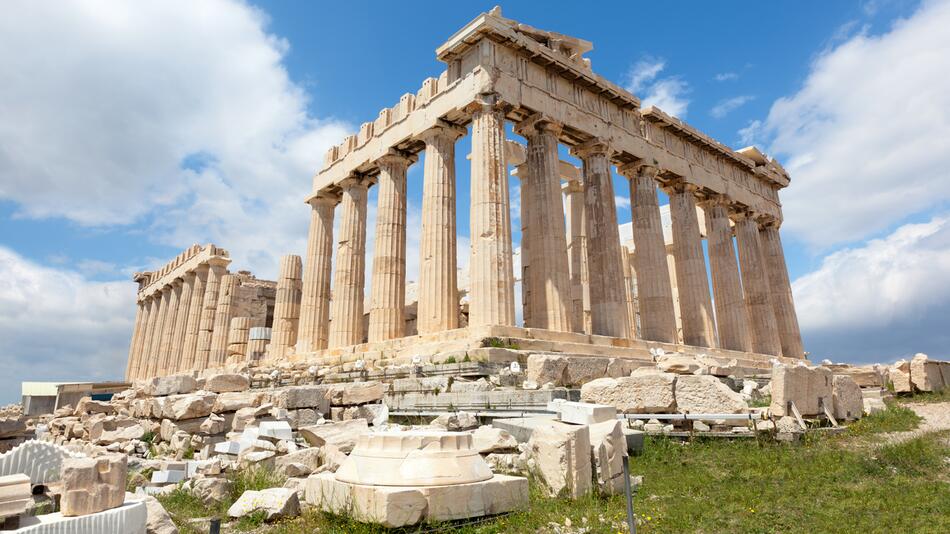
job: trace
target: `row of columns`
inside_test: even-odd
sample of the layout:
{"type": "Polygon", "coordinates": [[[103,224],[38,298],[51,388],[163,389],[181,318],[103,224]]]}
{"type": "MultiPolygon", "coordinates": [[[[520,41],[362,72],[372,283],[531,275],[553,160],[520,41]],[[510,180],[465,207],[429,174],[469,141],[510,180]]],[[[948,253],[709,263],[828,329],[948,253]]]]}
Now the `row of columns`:
{"type": "MultiPolygon", "coordinates": [[[[619,166],[619,172],[629,180],[635,253],[632,262],[639,302],[639,333],[634,321],[629,288],[625,286],[623,249],[620,242],[610,164],[611,148],[597,138],[574,147],[571,152],[583,162],[582,182],[561,187],[558,150],[560,125],[537,114],[516,125],[516,131],[527,139],[526,162],[517,172],[521,181],[522,247],[525,323],[528,327],[626,337],[671,343],[677,342],[676,316],[656,188],[661,181],[670,201],[673,229],[673,252],[684,344],[803,358],[801,342],[777,226],[759,221],[730,207],[722,196],[706,194],[680,178],[660,175],[657,167],[636,163],[619,166]],[[710,289],[696,206],[705,210],[713,293],[710,289]],[[739,263],[733,245],[731,220],[735,222],[739,263]]],[[[370,343],[405,335],[406,173],[415,156],[392,150],[377,161],[377,176],[355,175],[341,182],[337,193],[322,193],[310,201],[312,212],[296,351],[307,352],[362,343],[367,189],[376,180],[379,186],[368,333],[370,343]],[[335,266],[331,265],[334,210],[338,202],[340,219],[335,266]]],[[[469,325],[515,325],[514,282],[506,153],[505,110],[493,95],[484,95],[466,109],[472,116],[470,237],[471,241],[469,325]]],[[[418,322],[420,335],[458,327],[458,299],[456,273],[455,142],[465,131],[452,125],[440,125],[419,136],[425,147],[418,322]]]]}

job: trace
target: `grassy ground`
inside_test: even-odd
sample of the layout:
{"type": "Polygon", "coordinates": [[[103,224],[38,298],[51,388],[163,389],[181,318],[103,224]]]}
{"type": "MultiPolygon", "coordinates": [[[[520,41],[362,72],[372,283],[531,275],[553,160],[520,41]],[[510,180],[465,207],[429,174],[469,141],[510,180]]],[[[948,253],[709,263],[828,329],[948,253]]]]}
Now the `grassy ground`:
{"type": "MultiPolygon", "coordinates": [[[[886,444],[882,433],[912,430],[920,420],[912,411],[895,404],[887,412],[863,419],[841,435],[809,438],[804,444],[791,445],[751,440],[696,440],[686,443],[661,438],[647,440],[643,455],[631,459],[631,472],[645,478],[634,500],[641,533],[700,532],[782,532],[786,533],[885,532],[950,532],[950,435],[933,433],[896,444],[886,444]]],[[[590,497],[575,501],[546,498],[534,489],[539,485],[532,484],[530,509],[476,524],[428,525],[403,532],[501,533],[506,532],[575,532],[608,533],[625,532],[623,499],[590,497]]],[[[277,534],[382,532],[378,528],[311,511],[296,519],[262,527],[255,523],[229,526],[229,530],[248,530],[277,534]]],[[[167,499],[165,504],[174,510],[178,504],[167,499]]]]}

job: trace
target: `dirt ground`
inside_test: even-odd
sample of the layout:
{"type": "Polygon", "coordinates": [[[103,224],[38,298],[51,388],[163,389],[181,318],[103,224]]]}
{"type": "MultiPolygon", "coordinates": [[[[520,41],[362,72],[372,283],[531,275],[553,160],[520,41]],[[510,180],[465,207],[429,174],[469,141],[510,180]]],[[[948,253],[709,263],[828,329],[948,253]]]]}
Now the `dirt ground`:
{"type": "Polygon", "coordinates": [[[887,435],[887,441],[893,443],[905,441],[929,432],[934,432],[950,430],[950,402],[941,402],[939,403],[910,403],[903,405],[911,409],[920,416],[923,420],[916,430],[905,432],[898,432],[887,435]]]}

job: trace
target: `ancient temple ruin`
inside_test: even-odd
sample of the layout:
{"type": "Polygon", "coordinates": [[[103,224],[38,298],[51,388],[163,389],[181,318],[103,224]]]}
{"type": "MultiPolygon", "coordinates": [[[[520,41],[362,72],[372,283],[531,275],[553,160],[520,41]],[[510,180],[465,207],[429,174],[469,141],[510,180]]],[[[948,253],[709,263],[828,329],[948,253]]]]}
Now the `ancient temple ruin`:
{"type": "MultiPolygon", "coordinates": [[[[501,340],[512,345],[582,355],[598,355],[651,361],[656,350],[702,354],[766,368],[770,359],[803,359],[804,354],[779,232],[783,217],[778,191],[790,183],[781,165],[753,147],[735,151],[653,106],[642,110],[639,98],[595,73],[584,54],[593,48],[591,42],[528,26],[503,17],[497,8],[474,19],[435,51],[447,70],[432,78],[328,151],[306,200],[312,210],[306,258],[284,257],[276,290],[272,340],[263,357],[339,367],[359,362],[379,367],[501,340]],[[422,158],[423,184],[420,265],[415,319],[406,321],[407,169],[422,158]],[[520,180],[521,273],[514,272],[508,176],[520,180]],[[456,142],[471,135],[471,189],[467,196],[456,188],[456,142]],[[457,259],[458,225],[469,224],[471,244],[467,291],[461,303],[457,259]],[[632,221],[618,220],[612,172],[628,178],[632,221]],[[669,196],[670,233],[665,240],[657,188],[669,196]],[[367,228],[368,188],[378,188],[375,228],[367,228]],[[522,281],[523,326],[516,325],[516,274],[522,281]],[[632,222],[632,242],[624,246],[617,226],[632,222]],[[559,159],[562,144],[582,163],[579,167],[559,159]],[[458,221],[456,204],[470,203],[470,221],[458,221]],[[366,232],[375,232],[375,247],[367,258],[366,232]],[[372,268],[372,287],[365,288],[366,261],[372,268]],[[507,123],[525,144],[507,138],[507,123]]],[[[142,274],[138,317],[130,355],[130,378],[219,366],[227,361],[229,319],[239,316],[228,297],[242,282],[225,272],[227,253],[211,246],[190,252],[158,272],[142,274]]],[[[261,311],[243,315],[259,324],[261,311]]]]}

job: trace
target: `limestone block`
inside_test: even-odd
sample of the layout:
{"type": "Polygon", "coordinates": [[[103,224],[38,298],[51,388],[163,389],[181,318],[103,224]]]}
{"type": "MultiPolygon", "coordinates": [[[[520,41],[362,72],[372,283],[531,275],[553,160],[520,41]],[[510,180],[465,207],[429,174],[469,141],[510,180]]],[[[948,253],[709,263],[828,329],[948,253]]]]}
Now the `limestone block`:
{"type": "Polygon", "coordinates": [[[699,360],[693,357],[675,353],[673,354],[666,354],[658,358],[657,363],[657,367],[660,371],[684,375],[690,375],[707,368],[699,360]]]}
{"type": "Polygon", "coordinates": [[[575,426],[553,421],[549,424],[535,428],[528,443],[529,449],[547,492],[554,496],[562,496],[577,498],[589,492],[591,488],[592,474],[589,431],[587,426],[575,426]]]}
{"type": "Polygon", "coordinates": [[[545,354],[530,354],[527,359],[527,367],[525,375],[526,380],[539,384],[552,383],[556,385],[564,385],[566,381],[567,360],[564,356],[545,354]]]}
{"type": "Polygon", "coordinates": [[[858,419],[862,416],[864,409],[864,403],[861,389],[855,381],[849,376],[835,375],[832,382],[832,391],[834,411],[835,418],[839,420],[849,420],[858,419]]]}
{"type": "Polygon", "coordinates": [[[308,386],[291,386],[276,392],[273,397],[273,402],[275,406],[288,409],[310,408],[318,410],[321,414],[329,414],[330,399],[328,387],[323,385],[312,385],[308,386]]]}
{"type": "Polygon", "coordinates": [[[331,385],[327,396],[330,400],[330,405],[341,406],[348,406],[374,402],[381,400],[385,392],[385,388],[382,383],[374,381],[368,382],[357,382],[331,385]]]}
{"type": "Polygon", "coordinates": [[[299,429],[299,433],[311,446],[322,447],[328,444],[334,446],[345,454],[352,451],[359,436],[369,432],[368,424],[363,418],[354,420],[303,427],[299,429]]]}
{"type": "Polygon", "coordinates": [[[674,390],[677,411],[681,413],[744,413],[748,411],[748,406],[741,394],[734,391],[714,376],[708,375],[681,375],[676,378],[674,390]]]}
{"type": "Polygon", "coordinates": [[[911,381],[910,363],[904,360],[900,360],[888,369],[888,378],[892,384],[896,393],[910,393],[914,390],[911,381]]]}
{"type": "Polygon", "coordinates": [[[636,362],[631,360],[620,358],[611,358],[608,362],[606,370],[606,376],[614,378],[629,376],[633,370],[641,365],[636,362]]]}
{"type": "Polygon", "coordinates": [[[320,456],[320,448],[316,447],[307,447],[279,457],[275,460],[275,468],[280,469],[285,465],[292,464],[305,466],[309,470],[308,474],[318,469],[321,463],[320,456]]]}
{"type": "Polygon", "coordinates": [[[124,502],[127,467],[127,456],[118,454],[108,454],[93,458],[68,458],[63,461],[63,493],[61,499],[61,511],[63,516],[82,516],[121,506],[124,502]]]}
{"type": "Polygon", "coordinates": [[[567,423],[586,425],[608,421],[616,421],[617,409],[612,406],[583,402],[562,401],[561,400],[549,402],[549,409],[558,413],[560,421],[567,423]]]}
{"type": "Polygon", "coordinates": [[[555,418],[544,416],[537,417],[511,418],[500,418],[492,420],[492,427],[504,430],[511,434],[519,443],[524,443],[528,442],[535,428],[548,425],[555,418]]]}
{"type": "Polygon", "coordinates": [[[199,428],[201,433],[209,435],[218,434],[225,432],[227,428],[226,419],[223,417],[213,413],[211,413],[207,418],[202,421],[199,428]]]}
{"type": "Polygon", "coordinates": [[[260,423],[259,428],[259,433],[260,437],[273,441],[284,440],[293,441],[293,432],[289,424],[285,421],[265,421],[260,423]]]}
{"type": "Polygon", "coordinates": [[[245,391],[243,392],[227,392],[219,394],[216,398],[212,411],[219,414],[227,412],[234,412],[242,408],[262,405],[265,395],[261,392],[245,391]]]}
{"type": "Polygon", "coordinates": [[[306,501],[321,510],[340,515],[346,515],[358,521],[376,523],[388,528],[396,528],[417,524],[423,520],[427,504],[425,496],[416,488],[356,485],[337,481],[333,474],[327,472],[309,476],[305,485],[306,501]]]}
{"type": "Polygon", "coordinates": [[[178,530],[170,516],[159,501],[155,497],[149,496],[145,496],[145,502],[147,513],[146,530],[147,534],[178,534],[178,530]]]}
{"type": "Polygon", "coordinates": [[[235,392],[241,392],[250,388],[250,382],[248,376],[240,374],[228,373],[221,373],[212,375],[206,379],[203,389],[209,391],[216,393],[235,392]]]}
{"type": "Polygon", "coordinates": [[[454,380],[451,385],[451,392],[465,392],[488,391],[492,390],[494,387],[489,381],[484,378],[480,378],[480,379],[473,381],[458,379],[454,380]]]}
{"type": "Polygon", "coordinates": [[[528,497],[528,486],[526,478],[497,474],[487,481],[476,483],[429,487],[425,487],[420,490],[427,500],[426,517],[428,521],[440,522],[505,513],[527,506],[528,497]]]}
{"type": "Polygon", "coordinates": [[[145,434],[145,430],[140,424],[134,424],[128,426],[118,427],[114,430],[101,432],[98,437],[94,442],[100,445],[106,445],[114,443],[126,442],[135,439],[141,438],[145,434]]]}
{"type": "Polygon", "coordinates": [[[597,379],[582,386],[581,391],[581,401],[604,405],[613,406],[622,413],[672,413],[675,408],[674,384],[677,376],[670,373],[658,373],[649,374],[626,377],[597,379]]]}
{"type": "Polygon", "coordinates": [[[26,433],[26,425],[25,418],[4,418],[0,420],[0,438],[16,437],[26,433]]]}
{"type": "Polygon", "coordinates": [[[170,376],[154,377],[145,385],[144,391],[146,395],[155,397],[190,393],[197,390],[197,381],[192,375],[171,375],[170,376]]]}
{"type": "Polygon", "coordinates": [[[33,503],[31,494],[32,486],[30,478],[24,474],[11,474],[13,475],[0,476],[0,524],[2,524],[4,518],[16,516],[25,513],[29,505],[33,503]]]}
{"type": "Polygon", "coordinates": [[[449,431],[460,431],[473,429],[479,426],[478,420],[473,414],[466,412],[456,412],[443,414],[439,416],[430,423],[431,426],[449,431]]]}
{"type": "Polygon", "coordinates": [[[158,471],[153,471],[150,482],[153,484],[176,484],[183,481],[186,476],[186,472],[182,470],[162,470],[158,471]]]}
{"type": "Polygon", "coordinates": [[[879,398],[862,398],[863,411],[865,415],[871,415],[885,411],[888,408],[883,399],[879,398]]]}
{"type": "Polygon", "coordinates": [[[84,397],[79,402],[75,410],[74,415],[79,416],[91,414],[99,414],[114,415],[116,411],[114,406],[107,402],[93,400],[88,397],[84,397]]]}
{"type": "Polygon", "coordinates": [[[202,425],[206,419],[200,418],[188,420],[173,421],[169,419],[163,419],[160,426],[159,435],[162,441],[170,441],[176,432],[183,431],[189,434],[194,434],[200,431],[202,425]]]}
{"type": "Polygon", "coordinates": [[[589,428],[591,448],[595,478],[601,492],[607,494],[618,494],[624,492],[623,467],[623,462],[627,460],[626,456],[627,446],[626,439],[622,431],[621,421],[615,420],[591,424],[589,428]]]}
{"type": "Polygon", "coordinates": [[[240,443],[235,441],[226,441],[215,444],[213,449],[216,453],[233,455],[237,456],[240,452],[242,447],[240,443]]]}
{"type": "Polygon", "coordinates": [[[504,430],[490,426],[481,426],[473,432],[474,447],[480,454],[486,454],[494,452],[503,452],[517,450],[518,442],[511,434],[504,430]]]}
{"type": "MultiPolygon", "coordinates": [[[[599,357],[590,357],[579,356],[575,357],[567,357],[567,363],[564,376],[565,386],[580,386],[592,380],[608,376],[607,367],[610,359],[599,357]]],[[[545,382],[538,382],[542,384],[545,382]]]]}
{"type": "Polygon", "coordinates": [[[910,366],[910,374],[913,386],[918,390],[927,392],[943,390],[944,385],[940,367],[940,362],[930,360],[926,354],[918,353],[911,359],[910,366]]]}
{"type": "Polygon", "coordinates": [[[790,366],[781,364],[773,365],[771,387],[772,395],[771,414],[779,416],[789,415],[786,410],[788,401],[793,401],[802,415],[807,416],[822,414],[821,403],[833,410],[832,391],[832,373],[828,368],[797,365],[790,366]]]}
{"type": "Polygon", "coordinates": [[[236,518],[240,518],[260,510],[266,512],[266,520],[270,521],[281,517],[293,517],[299,515],[300,509],[297,493],[293,490],[288,488],[270,488],[260,491],[247,490],[241,496],[228,510],[228,516],[236,518]]]}
{"type": "Polygon", "coordinates": [[[224,477],[204,477],[195,479],[191,483],[191,490],[206,506],[213,507],[229,498],[234,483],[229,479],[224,477]]]}
{"type": "Polygon", "coordinates": [[[176,421],[184,419],[190,419],[209,416],[215,403],[216,394],[187,394],[168,397],[163,407],[162,414],[165,417],[176,421]]]}

